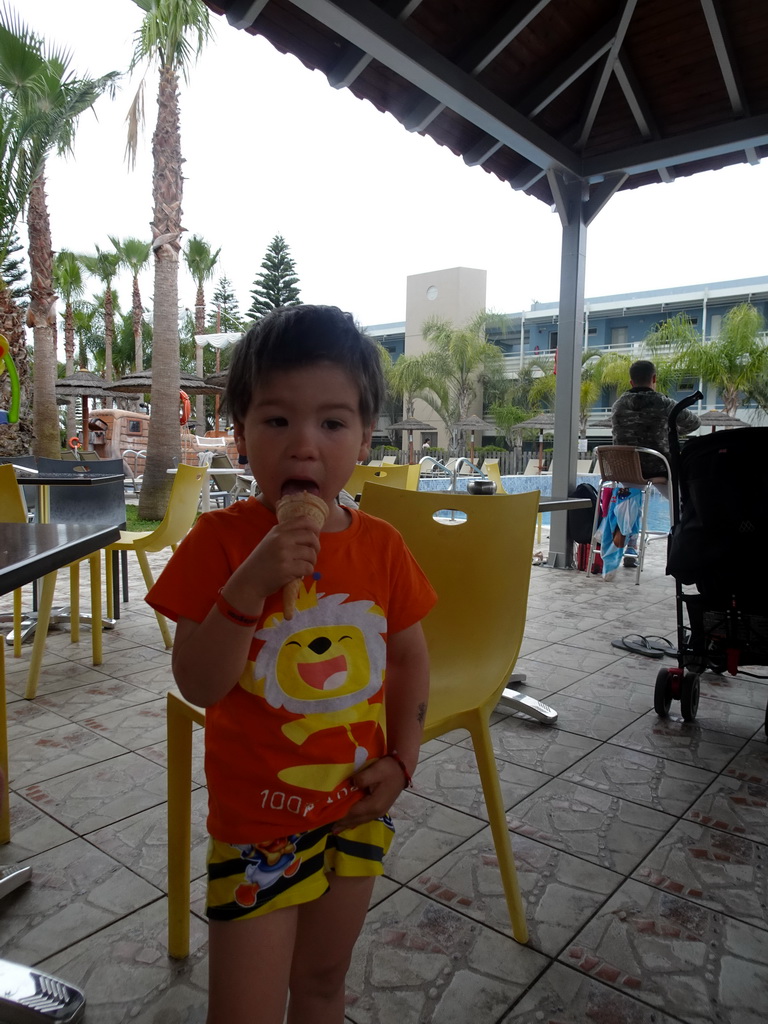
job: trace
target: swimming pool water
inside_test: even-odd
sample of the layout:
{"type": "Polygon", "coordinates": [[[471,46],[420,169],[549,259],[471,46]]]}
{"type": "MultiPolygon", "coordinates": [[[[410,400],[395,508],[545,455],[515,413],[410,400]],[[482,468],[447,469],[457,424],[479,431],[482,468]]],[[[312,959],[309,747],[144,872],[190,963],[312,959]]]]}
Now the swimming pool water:
{"type": "MultiPolygon", "coordinates": [[[[502,482],[507,493],[520,493],[537,490],[546,495],[551,495],[552,477],[547,475],[537,476],[502,476],[502,482]]],[[[647,529],[653,532],[668,533],[670,528],[669,509],[668,503],[657,490],[652,489],[649,503],[647,529]]],[[[420,478],[419,489],[426,491],[449,491],[451,481],[445,476],[435,478],[420,478]]],[[[577,475],[577,483],[589,483],[597,488],[599,483],[598,475],[577,475]]],[[[459,477],[457,481],[457,491],[466,493],[466,488],[469,477],[459,477]]],[[[542,519],[544,525],[549,525],[550,513],[544,513],[542,519]]]]}

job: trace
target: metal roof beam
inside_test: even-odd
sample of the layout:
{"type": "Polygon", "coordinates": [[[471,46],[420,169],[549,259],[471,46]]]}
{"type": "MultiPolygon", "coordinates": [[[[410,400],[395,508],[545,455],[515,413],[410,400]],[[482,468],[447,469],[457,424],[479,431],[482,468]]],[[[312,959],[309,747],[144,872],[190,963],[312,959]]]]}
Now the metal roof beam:
{"type": "MultiPolygon", "coordinates": [[[[613,43],[618,25],[618,19],[613,19],[558,67],[557,70],[540,83],[535,89],[516,104],[516,110],[530,118],[535,117],[571,84],[589,69],[601,56],[609,51],[613,43]]],[[[479,141],[472,149],[474,165],[481,163],[476,154],[487,151],[486,159],[496,151],[493,147],[494,138],[487,138],[479,141]]]]}
{"type": "Polygon", "coordinates": [[[574,171],[578,164],[575,154],[514,109],[411,33],[369,0],[291,0],[294,6],[304,11],[393,71],[514,151],[542,168],[557,167],[574,171]]]}
{"type": "MultiPolygon", "coordinates": [[[[517,0],[491,30],[474,42],[466,53],[459,57],[456,62],[458,67],[474,76],[478,75],[548,4],[551,0],[517,0]]],[[[430,96],[423,96],[403,118],[403,124],[410,131],[423,131],[445,107],[437,102],[430,96]]]]}
{"type": "MultiPolygon", "coordinates": [[[[617,80],[635,121],[642,136],[647,139],[658,139],[661,135],[654,116],[644,97],[642,88],[625,53],[621,53],[614,69],[617,80]]],[[[663,182],[670,183],[675,180],[675,175],[673,170],[669,168],[660,168],[659,173],[663,182]]]]}
{"type": "Polygon", "coordinates": [[[650,141],[618,151],[584,158],[580,171],[585,178],[596,179],[617,171],[624,171],[630,174],[644,173],[650,170],[658,170],[663,167],[703,160],[752,148],[768,145],[768,115],[761,115],[752,118],[735,120],[728,124],[706,128],[684,135],[650,141]]]}
{"type": "MultiPolygon", "coordinates": [[[[328,81],[333,87],[338,89],[350,86],[351,84],[371,61],[371,57],[361,49],[352,45],[348,45],[335,65],[331,68],[327,74],[328,81]]],[[[401,21],[406,21],[423,0],[390,0],[382,6],[385,12],[401,21]]]]}
{"type": "Polygon", "coordinates": [[[625,0],[624,6],[621,12],[616,32],[600,72],[594,85],[590,99],[582,119],[582,126],[576,145],[577,150],[582,149],[592,130],[597,114],[602,103],[610,80],[634,12],[637,0],[625,0]]]}
{"type": "Polygon", "coordinates": [[[743,88],[736,71],[736,62],[718,0],[700,0],[718,62],[732,108],[736,114],[748,115],[749,111],[743,88]]]}

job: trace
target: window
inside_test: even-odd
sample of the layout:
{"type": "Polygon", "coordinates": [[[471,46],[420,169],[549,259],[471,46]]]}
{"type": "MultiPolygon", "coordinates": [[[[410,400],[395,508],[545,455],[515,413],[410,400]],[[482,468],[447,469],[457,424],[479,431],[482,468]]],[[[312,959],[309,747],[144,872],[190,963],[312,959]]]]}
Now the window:
{"type": "Polygon", "coordinates": [[[628,327],[624,326],[624,327],[611,328],[610,341],[610,347],[624,347],[628,345],[628,327]]]}

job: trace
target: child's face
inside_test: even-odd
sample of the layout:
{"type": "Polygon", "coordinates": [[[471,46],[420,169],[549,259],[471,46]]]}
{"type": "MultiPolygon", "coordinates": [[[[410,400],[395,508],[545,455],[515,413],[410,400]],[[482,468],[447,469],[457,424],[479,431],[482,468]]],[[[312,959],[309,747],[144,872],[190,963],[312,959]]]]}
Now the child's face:
{"type": "Polygon", "coordinates": [[[363,424],[359,408],[359,388],[343,367],[332,363],[318,363],[296,369],[276,371],[262,384],[255,388],[248,411],[242,424],[235,424],[235,437],[239,454],[246,455],[252,471],[261,489],[263,503],[273,511],[277,501],[286,493],[305,490],[318,494],[332,509],[326,528],[333,528],[333,511],[336,497],[349,478],[356,462],[368,456],[372,425],[363,424]]]}

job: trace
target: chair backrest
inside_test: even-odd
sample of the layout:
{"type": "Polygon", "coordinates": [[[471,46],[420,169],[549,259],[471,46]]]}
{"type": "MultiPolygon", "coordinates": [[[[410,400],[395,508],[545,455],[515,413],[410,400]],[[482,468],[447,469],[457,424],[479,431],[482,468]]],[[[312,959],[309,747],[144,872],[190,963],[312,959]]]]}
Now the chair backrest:
{"type": "Polygon", "coordinates": [[[496,484],[497,493],[504,493],[504,489],[498,460],[492,460],[486,459],[481,467],[486,476],[496,484]]]}
{"type": "Polygon", "coordinates": [[[80,449],[77,453],[70,449],[62,450],[61,457],[61,461],[101,461],[97,452],[89,450],[85,451],[80,449]]]}
{"type": "Polygon", "coordinates": [[[27,523],[27,510],[22,491],[17,481],[15,471],[11,464],[0,465],[0,522],[7,523],[27,523]]]}
{"type": "Polygon", "coordinates": [[[540,471],[538,459],[529,459],[525,468],[523,475],[539,475],[540,471]]]}
{"type": "Polygon", "coordinates": [[[383,456],[381,461],[383,465],[392,465],[396,464],[397,460],[397,456],[383,456]]]}
{"type": "Polygon", "coordinates": [[[190,530],[196,518],[202,488],[205,478],[205,470],[199,467],[180,464],[175,474],[167,508],[164,518],[157,528],[145,537],[135,540],[134,545],[148,551],[159,551],[166,547],[179,544],[190,530]]]}
{"type": "Polygon", "coordinates": [[[219,453],[212,456],[209,468],[209,472],[214,484],[215,489],[219,492],[226,493],[231,492],[235,487],[237,480],[236,475],[216,475],[216,469],[231,469],[235,468],[231,460],[227,454],[223,453],[219,453]]]}
{"type": "Polygon", "coordinates": [[[122,459],[110,459],[84,462],[56,460],[42,457],[37,459],[37,467],[41,474],[52,473],[66,473],[76,475],[86,473],[92,476],[119,474],[121,479],[102,484],[84,487],[62,486],[49,486],[49,520],[55,523],[87,523],[94,526],[116,526],[123,529],[126,524],[126,514],[124,484],[124,468],[122,459]]]}
{"type": "Polygon", "coordinates": [[[361,508],[395,525],[438,594],[438,602],[423,623],[430,655],[432,678],[425,736],[429,738],[430,728],[464,712],[498,700],[517,659],[523,635],[539,496],[537,491],[512,495],[477,496],[429,492],[414,492],[372,485],[364,489],[361,508]],[[466,516],[465,521],[437,522],[433,517],[439,510],[456,510],[466,516]]]}
{"type": "Polygon", "coordinates": [[[419,464],[401,466],[391,465],[376,467],[372,467],[368,465],[356,465],[350,478],[343,488],[353,496],[361,493],[366,482],[375,482],[389,487],[413,490],[418,490],[419,464]]]}
{"type": "MultiPolygon", "coordinates": [[[[37,508],[38,494],[38,486],[30,486],[24,487],[23,480],[19,476],[19,480],[25,504],[29,514],[34,516],[37,508]]],[[[25,456],[20,455],[18,456],[4,456],[0,457],[0,465],[4,465],[8,464],[31,469],[37,469],[37,461],[36,457],[31,455],[25,456]]]]}
{"type": "Polygon", "coordinates": [[[636,487],[643,488],[651,481],[668,479],[670,474],[667,460],[663,454],[653,449],[624,445],[605,445],[594,448],[597,458],[598,471],[602,481],[610,481],[636,487]],[[667,465],[668,476],[659,476],[649,477],[644,474],[641,464],[640,457],[641,452],[658,457],[667,465]]]}

